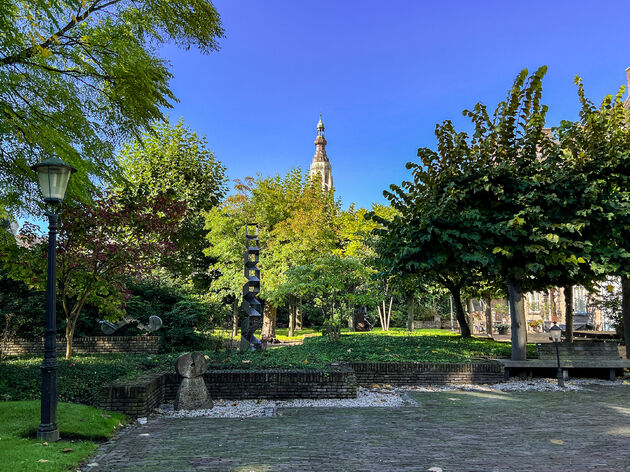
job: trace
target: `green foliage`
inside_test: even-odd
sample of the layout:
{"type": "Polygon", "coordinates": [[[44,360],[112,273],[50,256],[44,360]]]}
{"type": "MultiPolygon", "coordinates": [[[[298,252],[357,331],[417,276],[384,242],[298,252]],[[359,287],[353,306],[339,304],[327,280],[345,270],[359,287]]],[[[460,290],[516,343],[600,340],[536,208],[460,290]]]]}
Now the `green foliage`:
{"type": "Polygon", "coordinates": [[[586,284],[596,277],[592,267],[587,264],[590,243],[586,230],[595,204],[576,157],[568,156],[562,149],[568,140],[555,141],[544,129],[547,107],[542,104],[542,80],[546,72],[546,66],[529,75],[526,69],[518,75],[505,100],[499,103],[493,115],[481,104],[463,112],[474,124],[474,133],[457,132],[449,120],[436,127],[437,150],[422,148],[417,151],[421,161],[407,163],[414,179],[392,187],[385,195],[400,213],[378,233],[383,237],[378,251],[394,272],[420,273],[443,284],[453,295],[460,325],[465,324],[460,298],[461,289],[484,296],[496,294],[509,283],[516,284],[525,291],[542,289],[548,286],[576,283],[586,284]]]}
{"type": "Polygon", "coordinates": [[[177,230],[171,237],[177,248],[164,254],[162,263],[177,277],[191,284],[200,291],[206,291],[211,280],[207,273],[207,268],[211,262],[203,253],[205,246],[204,212],[211,210],[225,197],[226,189],[225,168],[207,147],[206,137],[200,138],[186,126],[181,118],[174,126],[157,121],[150,132],[126,145],[117,156],[127,182],[126,185],[149,198],[157,198],[166,194],[186,206],[177,230]]]}
{"type": "Polygon", "coordinates": [[[374,297],[371,291],[370,276],[372,271],[357,260],[352,258],[341,258],[337,256],[331,256],[318,259],[311,263],[289,268],[286,274],[286,283],[281,286],[278,292],[279,297],[295,296],[312,299],[315,306],[321,310],[323,315],[323,324],[328,335],[333,339],[338,339],[341,328],[347,314],[356,306],[374,304],[374,297]]]}
{"type": "Polygon", "coordinates": [[[37,339],[43,336],[45,313],[45,297],[43,292],[30,289],[22,282],[18,282],[8,278],[5,271],[0,270],[0,338],[7,339],[15,337],[21,337],[29,339],[37,339]]]}
{"type": "Polygon", "coordinates": [[[74,469],[91,454],[96,450],[97,446],[95,442],[109,439],[117,428],[126,422],[124,415],[117,413],[109,413],[95,408],[61,402],[58,406],[58,422],[61,440],[43,448],[40,440],[32,439],[39,423],[40,400],[15,402],[0,402],[0,458],[3,472],[21,472],[46,470],[59,472],[74,469]],[[70,452],[61,452],[67,448],[70,452]]]}
{"type": "MultiPolygon", "coordinates": [[[[85,304],[90,303],[114,319],[122,315],[125,283],[129,277],[139,277],[152,271],[157,265],[157,255],[173,246],[168,238],[176,226],[183,207],[166,196],[151,198],[123,193],[105,195],[96,199],[93,204],[86,204],[71,202],[64,206],[59,226],[59,235],[57,245],[57,276],[58,292],[66,320],[65,333],[67,339],[72,340],[78,318],[85,304]]],[[[11,278],[22,281],[34,288],[44,291],[46,282],[48,243],[39,236],[38,228],[26,223],[22,230],[23,246],[13,241],[0,248],[0,260],[11,278]]],[[[68,342],[66,356],[70,357],[72,353],[72,343],[68,342]]]]}
{"type": "MultiPolygon", "coordinates": [[[[129,354],[122,355],[109,354],[107,355],[89,356],[77,355],[72,360],[59,359],[58,384],[59,400],[64,402],[81,403],[94,406],[98,405],[99,393],[104,386],[119,377],[127,375],[137,375],[159,366],[159,356],[133,355],[129,354]]],[[[0,363],[0,390],[3,400],[25,400],[36,399],[41,396],[41,357],[35,358],[6,360],[0,363]]]]}
{"type": "Polygon", "coordinates": [[[161,351],[166,352],[181,350],[206,349],[214,343],[214,339],[209,338],[206,334],[222,321],[228,314],[224,306],[218,303],[204,301],[169,284],[156,281],[146,280],[142,282],[130,284],[130,297],[125,308],[127,317],[146,322],[151,315],[159,316],[162,320],[163,326],[156,334],[161,337],[161,351]]]}
{"type": "Polygon", "coordinates": [[[579,207],[573,208],[580,216],[583,223],[579,229],[583,240],[582,257],[588,261],[589,269],[596,273],[591,279],[605,275],[627,276],[630,272],[630,180],[630,130],[628,126],[630,115],[623,99],[624,86],[615,96],[607,95],[598,108],[587,99],[581,79],[576,77],[581,108],[579,122],[564,121],[557,133],[566,152],[565,161],[571,164],[572,187],[579,193],[579,207]]]}
{"type": "Polygon", "coordinates": [[[67,0],[35,1],[7,0],[0,9],[0,115],[0,202],[12,208],[21,207],[33,208],[35,175],[28,167],[47,156],[57,155],[80,170],[70,182],[69,194],[87,199],[86,191],[92,187],[90,175],[106,181],[115,178],[117,167],[113,154],[115,147],[131,137],[136,137],[155,120],[163,119],[163,110],[172,106],[175,97],[169,87],[171,76],[167,63],[156,54],[160,45],[171,41],[185,48],[195,47],[204,54],[218,49],[217,39],[223,36],[219,15],[208,0],[184,0],[175,2],[168,0],[67,0]]]}

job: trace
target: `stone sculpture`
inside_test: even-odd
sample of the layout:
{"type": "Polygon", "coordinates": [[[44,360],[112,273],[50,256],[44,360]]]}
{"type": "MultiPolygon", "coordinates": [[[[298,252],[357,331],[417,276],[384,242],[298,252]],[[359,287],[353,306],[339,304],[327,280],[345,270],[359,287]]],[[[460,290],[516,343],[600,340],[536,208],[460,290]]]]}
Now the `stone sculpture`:
{"type": "Polygon", "coordinates": [[[183,378],[179,386],[174,405],[175,410],[209,409],[213,407],[213,404],[204,381],[203,375],[206,371],[208,366],[207,361],[202,353],[197,352],[183,354],[176,360],[176,371],[183,378]]]}
{"type": "Polygon", "coordinates": [[[244,274],[247,280],[243,288],[243,309],[247,316],[241,326],[241,342],[240,349],[242,352],[247,351],[261,349],[261,343],[254,335],[255,331],[262,326],[261,304],[257,298],[257,296],[260,291],[260,270],[257,266],[259,259],[259,246],[258,230],[255,223],[247,223],[245,229],[245,234],[247,249],[245,255],[244,274]]]}

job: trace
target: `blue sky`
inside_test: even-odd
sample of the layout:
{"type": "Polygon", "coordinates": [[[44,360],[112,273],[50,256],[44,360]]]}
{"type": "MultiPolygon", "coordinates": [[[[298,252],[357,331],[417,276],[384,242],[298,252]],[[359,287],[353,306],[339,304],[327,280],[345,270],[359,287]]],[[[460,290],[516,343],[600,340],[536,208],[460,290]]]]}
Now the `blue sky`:
{"type": "Polygon", "coordinates": [[[561,119],[576,119],[578,106],[573,76],[582,75],[589,96],[597,101],[626,83],[625,69],[630,65],[629,30],[630,2],[584,1],[422,1],[402,0],[376,1],[214,0],[227,32],[220,51],[206,56],[167,45],[160,54],[171,63],[174,76],[172,87],[180,101],[169,113],[173,122],[181,116],[192,129],[207,136],[210,148],[227,167],[230,179],[247,176],[283,174],[296,165],[308,170],[314,151],[314,141],[319,112],[323,113],[335,187],[346,208],[353,201],[361,207],[384,201],[382,190],[407,178],[405,162],[416,159],[417,147],[434,147],[434,124],[450,118],[463,130],[468,126],[460,111],[481,101],[493,108],[505,95],[517,73],[524,68],[550,67],[544,83],[544,102],[550,106],[548,125],[557,125],[561,119]]]}

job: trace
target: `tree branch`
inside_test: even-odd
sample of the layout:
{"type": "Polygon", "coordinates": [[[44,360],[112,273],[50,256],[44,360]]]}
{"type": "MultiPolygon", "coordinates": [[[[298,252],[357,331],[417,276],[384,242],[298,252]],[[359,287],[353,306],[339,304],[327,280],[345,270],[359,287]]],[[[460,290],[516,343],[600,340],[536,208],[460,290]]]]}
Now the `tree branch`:
{"type": "Polygon", "coordinates": [[[110,1],[99,6],[100,0],[96,0],[91,7],[90,7],[82,13],[76,16],[62,28],[53,34],[47,39],[38,45],[34,45],[27,48],[16,54],[9,56],[0,59],[0,65],[9,65],[22,62],[36,55],[40,49],[45,49],[52,45],[55,41],[54,38],[64,35],[78,24],[84,21],[93,13],[120,2],[122,0],[110,0],[110,1]]]}

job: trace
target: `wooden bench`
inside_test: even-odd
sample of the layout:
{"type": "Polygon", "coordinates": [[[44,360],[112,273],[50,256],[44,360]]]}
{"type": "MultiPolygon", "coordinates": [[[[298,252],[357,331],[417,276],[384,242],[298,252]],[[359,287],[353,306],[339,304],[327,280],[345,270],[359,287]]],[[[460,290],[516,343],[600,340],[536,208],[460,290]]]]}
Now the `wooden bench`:
{"type": "MultiPolygon", "coordinates": [[[[622,358],[617,343],[609,342],[585,341],[577,341],[573,343],[558,343],[558,349],[560,360],[560,367],[564,377],[568,379],[568,370],[573,369],[586,369],[599,371],[606,370],[610,380],[616,380],[617,372],[630,367],[630,359],[622,358]]],[[[539,358],[523,361],[499,360],[504,366],[506,380],[510,378],[511,373],[515,370],[533,371],[543,369],[557,369],[556,346],[552,343],[542,343],[537,345],[539,358]]]]}

